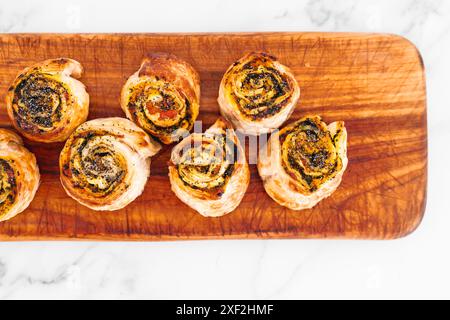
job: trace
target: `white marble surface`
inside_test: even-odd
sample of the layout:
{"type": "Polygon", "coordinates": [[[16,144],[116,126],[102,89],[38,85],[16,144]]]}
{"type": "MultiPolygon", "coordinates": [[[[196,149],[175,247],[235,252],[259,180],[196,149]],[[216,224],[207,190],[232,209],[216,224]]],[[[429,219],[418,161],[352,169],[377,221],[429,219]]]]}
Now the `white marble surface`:
{"type": "Polygon", "coordinates": [[[104,2],[90,1],[2,1],[0,5],[0,32],[101,32],[238,31],[360,31],[396,33],[407,37],[415,43],[423,54],[427,72],[429,139],[429,185],[427,211],[422,224],[414,234],[402,240],[382,242],[372,241],[217,241],[154,243],[72,243],[68,242],[0,243],[0,299],[29,298],[394,298],[450,298],[450,191],[446,182],[450,177],[448,164],[450,133],[450,0],[381,0],[241,1],[210,0],[206,1],[179,1],[167,0],[156,3],[133,1],[104,2]]]}

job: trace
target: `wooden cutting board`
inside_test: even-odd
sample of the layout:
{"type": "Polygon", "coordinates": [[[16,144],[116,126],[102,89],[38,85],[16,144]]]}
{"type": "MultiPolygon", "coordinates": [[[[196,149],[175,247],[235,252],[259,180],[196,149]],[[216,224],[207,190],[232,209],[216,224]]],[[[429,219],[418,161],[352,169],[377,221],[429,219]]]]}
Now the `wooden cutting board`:
{"type": "Polygon", "coordinates": [[[427,138],[426,99],[423,62],[417,49],[405,38],[382,34],[295,33],[257,33],[253,34],[27,34],[0,35],[0,127],[11,127],[5,108],[5,95],[10,84],[21,69],[41,60],[59,57],[69,57],[80,61],[86,69],[82,80],[87,86],[91,99],[89,119],[124,115],[119,106],[119,93],[125,81],[139,66],[141,59],[149,52],[170,52],[190,62],[201,75],[201,106],[199,120],[203,121],[204,129],[215,121],[219,114],[216,100],[221,77],[229,65],[248,51],[265,51],[276,56],[293,70],[302,90],[301,100],[289,122],[307,114],[320,114],[326,122],[344,120],[349,134],[348,147],[349,165],[341,185],[333,195],[312,209],[296,212],[279,206],[266,195],[255,166],[251,164],[251,183],[241,204],[232,214],[219,218],[204,218],[182,203],[170,190],[167,166],[171,145],[152,159],[151,175],[143,195],[123,210],[112,212],[95,212],[80,205],[66,195],[59,181],[58,159],[62,144],[43,144],[26,141],[26,145],[36,154],[42,175],[42,183],[33,202],[25,212],[10,221],[0,223],[0,240],[52,240],[73,239],[118,240],[161,240],[263,238],[334,238],[389,239],[405,236],[415,230],[423,217],[426,200],[427,166],[427,138]]]}

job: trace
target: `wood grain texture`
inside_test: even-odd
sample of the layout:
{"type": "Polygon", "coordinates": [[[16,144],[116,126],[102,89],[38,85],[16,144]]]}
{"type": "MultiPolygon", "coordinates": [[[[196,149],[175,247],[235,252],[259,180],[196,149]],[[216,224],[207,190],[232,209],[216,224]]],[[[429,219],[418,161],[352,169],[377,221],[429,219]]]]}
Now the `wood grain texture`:
{"type": "Polygon", "coordinates": [[[200,74],[202,94],[199,120],[203,121],[204,129],[215,121],[219,114],[216,100],[221,77],[229,65],[248,51],[265,51],[276,56],[294,72],[302,90],[300,102],[288,123],[306,114],[321,114],[325,122],[344,120],[349,134],[348,147],[349,164],[341,185],[333,195],[310,210],[295,212],[278,205],[266,195],[255,166],[251,164],[251,184],[242,202],[235,212],[220,218],[204,218],[178,200],[170,190],[167,165],[172,147],[167,145],[160,154],[153,158],[150,177],[143,195],[123,210],[112,212],[95,212],[80,205],[66,195],[60,183],[58,173],[58,157],[63,144],[43,144],[26,141],[26,146],[36,154],[42,175],[42,184],[29,208],[16,218],[0,224],[0,240],[45,240],[78,239],[119,240],[174,240],[216,238],[336,238],[389,239],[404,236],[416,229],[422,219],[426,201],[427,157],[426,98],[423,64],[417,49],[408,41],[398,36],[377,34],[289,33],[260,33],[256,34],[94,34],[84,35],[30,34],[0,35],[0,127],[11,127],[5,108],[5,93],[19,70],[38,61],[63,56],[79,60],[86,70],[82,80],[87,86],[91,99],[89,119],[124,115],[119,105],[120,90],[126,80],[139,66],[142,58],[149,52],[170,52],[190,62],[200,74]]]}

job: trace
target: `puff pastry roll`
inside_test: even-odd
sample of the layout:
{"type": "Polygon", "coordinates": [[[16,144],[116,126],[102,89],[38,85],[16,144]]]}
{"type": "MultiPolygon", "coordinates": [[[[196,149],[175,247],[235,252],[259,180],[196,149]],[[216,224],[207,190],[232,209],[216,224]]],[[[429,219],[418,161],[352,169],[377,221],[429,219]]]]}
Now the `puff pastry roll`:
{"type": "Polygon", "coordinates": [[[61,182],[68,195],[80,203],[94,210],[117,210],[126,206],[141,194],[144,188],[150,172],[150,157],[159,151],[160,145],[151,140],[146,133],[132,122],[124,118],[104,118],[88,121],[79,126],[68,139],[60,155],[60,176],[61,182]]]}
{"type": "Polygon", "coordinates": [[[50,142],[65,141],[75,128],[87,119],[89,108],[89,96],[86,91],[84,84],[77,80],[83,74],[83,69],[80,63],[74,60],[66,58],[61,58],[43,61],[23,70],[14,81],[9,90],[6,97],[7,112],[14,126],[22,135],[31,140],[42,142],[50,142]]]}
{"type": "Polygon", "coordinates": [[[249,53],[228,68],[220,84],[218,101],[221,114],[227,119],[232,122],[235,128],[247,134],[257,135],[271,132],[282,125],[292,113],[300,96],[300,89],[290,69],[278,62],[276,58],[265,53],[249,53]]]}
{"type": "Polygon", "coordinates": [[[172,190],[180,200],[204,216],[211,217],[217,217],[231,212],[239,205],[247,189],[249,182],[249,170],[243,149],[231,125],[222,119],[218,119],[204,134],[194,133],[184,139],[173,148],[169,168],[169,174],[172,190]]]}
{"type": "Polygon", "coordinates": [[[179,141],[181,137],[188,135],[199,113],[200,85],[199,75],[190,64],[170,54],[159,53],[150,55],[142,61],[140,68],[129,78],[123,87],[121,94],[121,106],[128,118],[137,124],[148,133],[163,143],[168,144],[179,141]]]}
{"type": "Polygon", "coordinates": [[[266,192],[279,204],[294,210],[300,210],[310,208],[333,193],[339,185],[348,162],[347,155],[347,134],[344,122],[340,121],[326,125],[319,116],[309,116],[301,119],[272,134],[267,144],[267,152],[261,152],[258,161],[258,171],[263,181],[266,192]]]}
{"type": "Polygon", "coordinates": [[[33,199],[40,183],[40,178],[39,169],[34,154],[29,151],[23,146],[22,139],[16,134],[6,129],[0,129],[0,221],[5,221],[15,216],[25,210],[29,205],[33,199]]]}

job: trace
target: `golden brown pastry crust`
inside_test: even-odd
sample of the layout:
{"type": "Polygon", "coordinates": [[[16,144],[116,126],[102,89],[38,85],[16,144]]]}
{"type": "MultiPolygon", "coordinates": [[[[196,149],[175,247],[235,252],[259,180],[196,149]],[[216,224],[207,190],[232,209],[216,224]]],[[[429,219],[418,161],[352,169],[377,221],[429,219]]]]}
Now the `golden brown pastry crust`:
{"type": "Polygon", "coordinates": [[[292,113],[295,108],[300,96],[300,89],[290,69],[278,62],[276,58],[265,53],[249,53],[230,66],[224,75],[220,84],[218,101],[222,116],[232,122],[235,128],[247,134],[257,135],[271,132],[282,125],[292,113]]]}
{"type": "Polygon", "coordinates": [[[39,169],[37,165],[35,156],[23,146],[22,139],[15,133],[6,129],[0,129],[0,221],[4,221],[9,219],[24,211],[32,201],[39,186],[40,178],[39,169]]]}
{"type": "Polygon", "coordinates": [[[319,116],[307,116],[295,122],[272,134],[267,144],[267,153],[261,152],[258,161],[258,171],[263,181],[266,192],[279,204],[294,210],[310,209],[323,199],[331,195],[339,185],[348,162],[347,155],[347,134],[346,129],[342,121],[332,123],[327,126],[319,116]]]}
{"type": "Polygon", "coordinates": [[[82,204],[94,210],[117,210],[124,207],[134,200],[142,193],[150,172],[150,157],[159,151],[160,145],[152,140],[143,130],[130,121],[124,118],[105,118],[88,121],[84,123],[76,129],[67,141],[60,155],[60,176],[61,182],[68,195],[82,204]]]}
{"type": "Polygon", "coordinates": [[[194,133],[184,139],[173,148],[169,168],[169,174],[172,190],[180,200],[197,211],[203,216],[212,217],[222,216],[234,210],[240,204],[249,184],[250,174],[243,149],[231,125],[223,119],[218,119],[204,134],[194,133]]]}
{"type": "Polygon", "coordinates": [[[142,61],[140,69],[131,76],[122,88],[120,104],[128,119],[132,120],[148,133],[163,143],[168,144],[179,141],[181,137],[186,136],[192,128],[199,112],[200,86],[199,75],[190,64],[170,54],[160,53],[150,55],[142,61]]]}
{"type": "Polygon", "coordinates": [[[8,114],[14,126],[22,135],[31,140],[47,143],[61,141],[65,141],[77,126],[86,121],[89,110],[89,96],[86,91],[84,84],[77,80],[83,74],[83,69],[80,63],[72,59],[66,58],[59,58],[44,61],[24,69],[16,78],[12,84],[6,96],[6,102],[8,114]]]}

